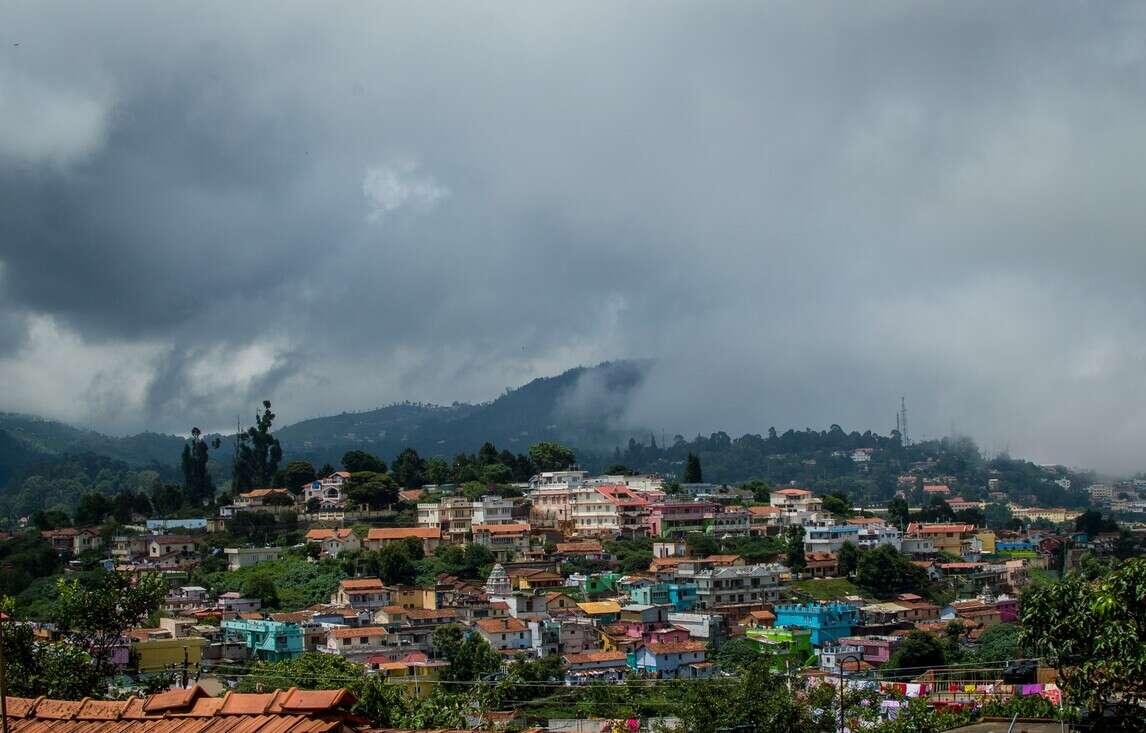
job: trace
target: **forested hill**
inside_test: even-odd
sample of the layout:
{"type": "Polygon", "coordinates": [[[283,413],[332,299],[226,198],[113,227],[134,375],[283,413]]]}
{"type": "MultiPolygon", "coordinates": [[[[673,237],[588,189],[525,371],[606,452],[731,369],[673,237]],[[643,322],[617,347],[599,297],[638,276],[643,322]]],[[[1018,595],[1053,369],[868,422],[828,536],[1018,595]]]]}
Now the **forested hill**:
{"type": "Polygon", "coordinates": [[[451,458],[461,452],[473,452],[486,440],[516,453],[524,453],[529,445],[542,441],[553,441],[603,453],[626,443],[633,433],[616,427],[631,391],[641,382],[645,365],[637,361],[606,362],[591,368],[574,368],[554,377],[536,379],[519,388],[510,390],[491,402],[475,405],[456,403],[450,406],[404,403],[375,410],[309,419],[275,431],[286,453],[315,462],[336,464],[346,450],[359,449],[390,458],[406,447],[414,447],[421,455],[451,458]]]}
{"type": "MultiPolygon", "coordinates": [[[[74,427],[61,422],[33,416],[11,413],[0,413],[0,431],[6,438],[0,437],[0,447],[6,442],[16,451],[29,454],[34,458],[91,453],[122,461],[132,466],[177,465],[184,439],[177,436],[148,432],[122,437],[115,437],[74,427]]],[[[9,454],[0,453],[0,472],[4,471],[4,463],[9,454]]]]}
{"type": "MultiPolygon", "coordinates": [[[[307,459],[317,467],[327,463],[337,466],[346,451],[362,449],[390,463],[404,448],[413,447],[423,458],[440,457],[451,463],[460,453],[474,454],[486,441],[511,454],[525,454],[533,443],[552,441],[574,448],[582,468],[599,473],[619,464],[636,471],[680,478],[689,453],[699,456],[705,482],[738,483],[760,478],[772,485],[794,483],[824,492],[843,491],[858,501],[883,501],[895,493],[899,476],[912,470],[951,483],[954,490],[970,498],[982,495],[989,478],[1000,478],[1001,489],[1017,499],[1048,505],[1075,505],[1086,500],[1077,490],[1092,478],[1060,469],[1046,469],[1018,459],[984,457],[969,439],[933,441],[902,447],[898,436],[845,430],[836,424],[825,430],[779,431],[762,427],[763,433],[733,437],[721,432],[688,440],[676,435],[660,446],[648,430],[624,425],[623,413],[647,366],[638,362],[612,362],[535,380],[488,403],[443,406],[404,403],[367,411],[316,418],[274,429],[286,460],[307,459]],[[872,449],[870,460],[852,460],[853,450],[872,449]],[[1054,481],[1069,478],[1076,488],[1068,492],[1054,481]]],[[[179,466],[183,437],[150,433],[114,438],[41,418],[0,413],[0,512],[21,515],[43,508],[72,508],[84,492],[148,491],[157,481],[182,481],[179,466]]],[[[212,450],[208,468],[221,486],[230,476],[230,440],[224,436],[224,448],[212,450]]]]}

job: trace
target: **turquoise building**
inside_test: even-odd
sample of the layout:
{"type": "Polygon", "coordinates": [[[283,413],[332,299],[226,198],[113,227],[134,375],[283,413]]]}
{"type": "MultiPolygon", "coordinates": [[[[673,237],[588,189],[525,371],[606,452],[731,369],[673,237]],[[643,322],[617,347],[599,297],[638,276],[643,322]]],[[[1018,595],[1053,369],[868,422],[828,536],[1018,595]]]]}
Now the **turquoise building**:
{"type": "Polygon", "coordinates": [[[263,619],[230,619],[222,622],[221,626],[227,639],[243,643],[249,650],[253,658],[269,661],[279,661],[300,656],[304,651],[304,636],[302,628],[296,624],[263,619]]]}
{"type": "Polygon", "coordinates": [[[810,641],[813,646],[820,646],[851,634],[853,627],[859,625],[859,610],[853,606],[837,603],[826,604],[780,605],[773,607],[773,612],[776,616],[775,627],[792,627],[809,629],[811,633],[810,641]]]}
{"type": "Polygon", "coordinates": [[[695,583],[675,583],[653,582],[640,584],[629,589],[629,595],[632,603],[638,605],[671,605],[676,612],[688,612],[693,610],[697,601],[697,591],[695,583]]]}

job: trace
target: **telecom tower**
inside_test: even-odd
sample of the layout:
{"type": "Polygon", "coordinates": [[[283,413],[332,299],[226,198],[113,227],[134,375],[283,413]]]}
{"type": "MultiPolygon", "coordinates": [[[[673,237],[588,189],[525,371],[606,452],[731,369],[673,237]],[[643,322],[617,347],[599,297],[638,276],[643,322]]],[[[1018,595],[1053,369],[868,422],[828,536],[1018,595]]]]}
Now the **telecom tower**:
{"type": "Polygon", "coordinates": [[[906,447],[910,444],[908,429],[907,413],[905,397],[901,396],[901,407],[897,417],[897,428],[900,432],[902,445],[906,447]]]}

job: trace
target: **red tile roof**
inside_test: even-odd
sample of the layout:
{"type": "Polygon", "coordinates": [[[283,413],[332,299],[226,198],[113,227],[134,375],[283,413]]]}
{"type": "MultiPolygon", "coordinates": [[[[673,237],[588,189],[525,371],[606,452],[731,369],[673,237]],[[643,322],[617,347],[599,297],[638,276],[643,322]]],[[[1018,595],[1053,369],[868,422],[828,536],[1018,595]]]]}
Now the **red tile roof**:
{"type": "Polygon", "coordinates": [[[244,694],[229,692],[222,698],[212,698],[201,688],[197,686],[188,689],[174,689],[147,697],[115,701],[82,700],[78,701],[8,697],[6,703],[11,733],[171,733],[205,733],[240,730],[246,733],[330,733],[356,730],[361,723],[348,712],[355,699],[346,689],[303,691],[294,688],[262,694],[244,694]]]}
{"type": "Polygon", "coordinates": [[[494,619],[489,618],[476,621],[475,625],[484,632],[489,634],[504,633],[512,633],[523,632],[528,628],[525,623],[516,618],[510,617],[494,619]]]}
{"type": "Polygon", "coordinates": [[[305,539],[315,541],[321,541],[336,538],[340,540],[348,540],[353,534],[353,530],[349,528],[331,529],[324,529],[318,528],[309,530],[305,535],[305,539]]]}
{"type": "Polygon", "coordinates": [[[706,648],[706,643],[698,641],[688,641],[684,642],[659,644],[647,644],[645,648],[657,655],[676,653],[687,653],[704,651],[706,648]]]}
{"type": "Polygon", "coordinates": [[[340,582],[340,587],[346,591],[360,591],[381,590],[386,589],[380,578],[357,578],[355,579],[345,579],[340,582]]]}
{"type": "Polygon", "coordinates": [[[627,661],[627,654],[619,651],[593,651],[577,654],[568,654],[563,657],[567,665],[606,662],[615,662],[623,664],[627,661]]]}
{"type": "Polygon", "coordinates": [[[599,553],[603,552],[602,544],[596,541],[585,541],[581,542],[556,543],[556,551],[563,554],[582,553],[599,553]]]}
{"type": "Polygon", "coordinates": [[[384,627],[372,626],[366,627],[356,627],[338,628],[332,629],[329,633],[329,637],[338,639],[343,638],[353,638],[375,636],[384,636],[389,633],[384,627]]]}

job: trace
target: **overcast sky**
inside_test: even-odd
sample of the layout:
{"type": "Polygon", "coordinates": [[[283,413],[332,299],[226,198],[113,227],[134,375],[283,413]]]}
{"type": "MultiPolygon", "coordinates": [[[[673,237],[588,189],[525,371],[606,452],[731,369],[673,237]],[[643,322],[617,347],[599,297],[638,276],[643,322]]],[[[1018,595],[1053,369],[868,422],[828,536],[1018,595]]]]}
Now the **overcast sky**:
{"type": "Polygon", "coordinates": [[[1146,5],[1114,2],[948,3],[339,3],[194,3],[5,3],[0,13],[0,408],[41,414],[112,432],[225,427],[266,395],[284,422],[399,400],[482,400],[536,377],[607,359],[651,356],[658,365],[628,410],[632,421],[686,434],[811,427],[890,431],[900,394],[907,396],[914,438],[966,432],[990,450],[1110,470],[1146,469],[1146,5]]]}

